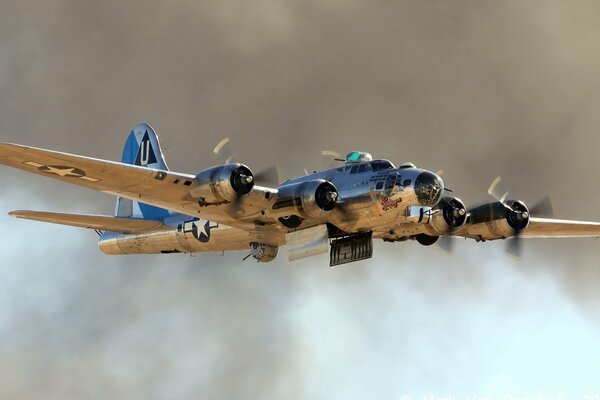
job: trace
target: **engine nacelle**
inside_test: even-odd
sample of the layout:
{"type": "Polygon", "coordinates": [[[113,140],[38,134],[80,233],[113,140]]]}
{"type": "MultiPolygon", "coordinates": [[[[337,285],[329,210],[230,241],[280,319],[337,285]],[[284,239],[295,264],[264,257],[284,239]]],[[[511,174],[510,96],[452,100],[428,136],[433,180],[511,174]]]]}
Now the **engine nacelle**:
{"type": "Polygon", "coordinates": [[[332,183],[321,179],[286,185],[279,187],[277,200],[272,207],[271,213],[276,216],[286,217],[291,216],[297,216],[303,219],[310,218],[324,218],[334,209],[338,198],[338,191],[332,183]]]}
{"type": "Polygon", "coordinates": [[[504,203],[496,202],[482,205],[470,210],[469,215],[467,229],[469,235],[478,236],[484,239],[492,239],[505,238],[514,236],[528,227],[530,216],[528,208],[522,201],[513,200],[509,200],[504,203]]]}
{"type": "Polygon", "coordinates": [[[212,167],[204,170],[197,174],[195,182],[190,191],[190,195],[196,200],[202,204],[207,205],[211,204],[235,201],[238,197],[249,193],[252,189],[254,185],[254,177],[252,172],[246,165],[235,163],[212,167]]]}
{"type": "Polygon", "coordinates": [[[278,247],[256,242],[252,242],[250,245],[250,250],[252,257],[256,259],[259,262],[268,262],[272,261],[277,257],[278,253],[278,247]]]}
{"type": "Polygon", "coordinates": [[[445,235],[457,230],[463,227],[467,219],[467,209],[464,203],[459,199],[455,197],[443,197],[435,208],[437,211],[431,218],[429,225],[432,234],[445,235]]]}

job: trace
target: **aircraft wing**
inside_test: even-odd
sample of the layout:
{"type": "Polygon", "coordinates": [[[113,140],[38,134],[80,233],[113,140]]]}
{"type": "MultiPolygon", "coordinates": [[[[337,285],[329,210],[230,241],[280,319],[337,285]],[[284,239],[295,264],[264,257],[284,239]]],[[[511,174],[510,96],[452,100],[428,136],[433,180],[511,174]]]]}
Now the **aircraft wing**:
{"type": "Polygon", "coordinates": [[[252,230],[255,224],[237,219],[228,214],[226,208],[220,206],[200,207],[189,195],[195,181],[195,176],[187,174],[177,173],[81,156],[14,144],[0,144],[0,163],[19,169],[109,194],[126,198],[171,210],[184,214],[247,230],[252,230]]]}
{"type": "Polygon", "coordinates": [[[132,218],[125,218],[91,215],[81,215],[34,211],[13,211],[8,214],[17,218],[58,224],[84,228],[123,233],[141,233],[159,230],[162,228],[169,229],[161,221],[132,218]]]}
{"type": "Polygon", "coordinates": [[[593,222],[564,220],[540,218],[535,218],[531,217],[528,228],[521,234],[522,237],[533,238],[558,238],[581,237],[600,237],[600,223],[593,222]]]}

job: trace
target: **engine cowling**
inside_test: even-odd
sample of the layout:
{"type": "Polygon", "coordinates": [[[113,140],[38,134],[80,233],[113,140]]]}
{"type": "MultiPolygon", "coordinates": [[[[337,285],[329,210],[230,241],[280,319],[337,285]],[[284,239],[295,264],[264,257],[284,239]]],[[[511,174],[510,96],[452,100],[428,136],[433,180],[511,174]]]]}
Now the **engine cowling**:
{"type": "Polygon", "coordinates": [[[433,215],[429,223],[430,228],[438,235],[446,235],[463,227],[467,219],[467,209],[464,203],[459,199],[455,197],[443,197],[435,208],[438,212],[433,215]]]}
{"type": "Polygon", "coordinates": [[[510,227],[515,231],[519,232],[527,228],[529,224],[530,216],[529,210],[527,206],[521,201],[510,200],[506,204],[512,209],[509,211],[507,211],[507,215],[506,220],[510,227]]]}
{"type": "Polygon", "coordinates": [[[505,238],[514,236],[527,228],[529,224],[530,216],[528,208],[522,201],[513,200],[509,200],[504,203],[498,202],[490,203],[479,206],[469,210],[468,227],[468,234],[478,236],[484,239],[505,238]]]}
{"type": "Polygon", "coordinates": [[[286,185],[282,186],[278,188],[277,201],[273,204],[271,212],[276,216],[287,217],[292,216],[296,216],[303,219],[310,218],[324,218],[334,210],[338,196],[338,192],[335,186],[331,183],[322,179],[315,180],[286,185]]]}
{"type": "Polygon", "coordinates": [[[252,172],[246,165],[235,163],[212,167],[204,170],[197,174],[194,184],[191,188],[190,195],[196,200],[205,205],[227,202],[233,202],[239,197],[248,194],[254,186],[254,177],[252,172]]]}

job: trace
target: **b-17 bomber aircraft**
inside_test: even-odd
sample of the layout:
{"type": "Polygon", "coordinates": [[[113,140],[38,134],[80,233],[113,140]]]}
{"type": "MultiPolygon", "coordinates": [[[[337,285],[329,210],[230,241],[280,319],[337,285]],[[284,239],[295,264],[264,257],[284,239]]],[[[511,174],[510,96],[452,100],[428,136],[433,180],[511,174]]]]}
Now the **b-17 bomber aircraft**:
{"type": "MultiPolygon", "coordinates": [[[[392,242],[414,240],[423,245],[431,245],[439,240],[448,246],[453,236],[483,241],[510,238],[509,252],[519,254],[521,238],[578,237],[600,237],[600,223],[549,219],[550,205],[546,200],[530,208],[522,201],[508,199],[506,194],[496,195],[499,179],[494,181],[488,192],[496,197],[493,201],[469,208],[447,188],[439,174],[406,163],[397,168],[389,160],[373,159],[369,153],[355,151],[348,154],[341,165],[289,180],[272,187],[259,186],[260,177],[247,166],[236,162],[230,156],[223,164],[205,169],[194,175],[169,171],[165,162],[156,133],[147,123],[136,125],[127,139],[120,163],[14,144],[0,144],[0,163],[16,168],[117,196],[115,216],[80,215],[35,211],[13,211],[10,215],[20,218],[93,229],[99,234],[99,247],[105,254],[154,254],[247,251],[256,261],[267,262],[275,259],[280,247],[287,247],[290,261],[329,252],[331,266],[372,258],[374,238],[392,242]]],[[[227,143],[225,139],[215,150],[218,154],[227,143]]]]}

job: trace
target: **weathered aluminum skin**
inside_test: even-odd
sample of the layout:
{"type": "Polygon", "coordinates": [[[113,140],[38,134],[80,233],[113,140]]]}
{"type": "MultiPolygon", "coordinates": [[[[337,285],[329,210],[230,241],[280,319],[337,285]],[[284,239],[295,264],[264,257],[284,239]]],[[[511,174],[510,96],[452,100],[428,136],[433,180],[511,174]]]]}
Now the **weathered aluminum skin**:
{"type": "Polygon", "coordinates": [[[208,221],[199,220],[184,222],[171,230],[139,234],[122,234],[107,232],[100,237],[99,247],[104,253],[113,255],[126,254],[186,253],[235,251],[248,250],[251,243],[258,239],[246,231],[239,229],[214,224],[208,221]]]}

